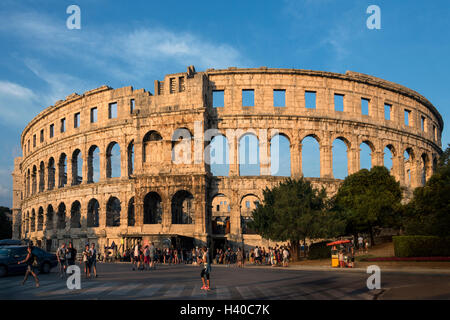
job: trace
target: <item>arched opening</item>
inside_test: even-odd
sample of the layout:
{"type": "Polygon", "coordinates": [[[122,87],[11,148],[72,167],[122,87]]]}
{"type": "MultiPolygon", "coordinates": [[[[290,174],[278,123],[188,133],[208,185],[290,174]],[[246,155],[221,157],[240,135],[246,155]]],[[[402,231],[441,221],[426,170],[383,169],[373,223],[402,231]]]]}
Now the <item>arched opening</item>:
{"type": "Polygon", "coordinates": [[[371,143],[367,141],[363,141],[360,145],[360,169],[365,169],[370,170],[372,167],[372,154],[373,148],[371,143]]]}
{"type": "Polygon", "coordinates": [[[392,145],[387,145],[384,149],[384,153],[383,162],[385,167],[392,173],[393,164],[394,154],[394,149],[392,145]]]}
{"type": "Polygon", "coordinates": [[[156,131],[150,131],[146,133],[143,139],[143,152],[142,154],[143,162],[156,163],[160,161],[163,153],[163,140],[161,135],[156,131]]]}
{"type": "Polygon", "coordinates": [[[87,227],[91,228],[95,227],[99,227],[99,202],[95,199],[91,199],[88,204],[87,213],[87,227]]]}
{"type": "Polygon", "coordinates": [[[218,135],[213,137],[209,145],[209,158],[210,170],[213,176],[229,176],[230,163],[229,158],[229,146],[228,141],[226,137],[222,135],[218,135]]]}
{"type": "Polygon", "coordinates": [[[54,215],[54,211],[52,205],[48,205],[47,209],[46,218],[46,230],[53,230],[54,228],[54,218],[53,220],[54,215]]]}
{"type": "Polygon", "coordinates": [[[212,228],[213,234],[230,234],[230,219],[231,205],[229,200],[224,194],[220,194],[215,196],[212,200],[212,228]]]}
{"type": "Polygon", "coordinates": [[[349,141],[341,137],[337,137],[333,142],[332,147],[333,176],[337,179],[345,179],[348,175],[348,159],[349,141]]]}
{"type": "Polygon", "coordinates": [[[128,219],[127,217],[128,226],[135,226],[135,210],[134,197],[133,197],[129,200],[128,207],[128,219]]]}
{"type": "Polygon", "coordinates": [[[26,180],[27,178],[26,185],[26,190],[27,196],[30,196],[31,194],[31,188],[30,190],[31,184],[31,176],[30,169],[27,170],[27,175],[26,180]]]}
{"type": "Polygon", "coordinates": [[[414,154],[412,149],[411,148],[407,148],[404,152],[404,160],[405,180],[405,185],[407,186],[411,186],[412,177],[412,173],[414,158],[414,154]]]}
{"type": "Polygon", "coordinates": [[[271,166],[270,170],[272,176],[278,176],[291,177],[291,160],[290,141],[284,134],[278,134],[271,138],[270,145],[270,162],[271,166]]]}
{"type": "Polygon", "coordinates": [[[133,174],[134,172],[134,163],[135,159],[134,150],[134,141],[131,141],[128,146],[127,151],[127,162],[128,174],[129,176],[133,174]]]}
{"type": "Polygon", "coordinates": [[[120,226],[120,221],[121,205],[119,199],[115,197],[112,197],[108,200],[107,204],[106,215],[106,226],[109,227],[116,227],[120,226]]]}
{"type": "Polygon", "coordinates": [[[61,230],[66,228],[66,207],[64,203],[60,203],[58,207],[57,218],[57,229],[61,230]]]}
{"type": "Polygon", "coordinates": [[[161,224],[162,222],[162,206],[161,202],[162,202],[161,198],[158,193],[154,192],[150,192],[145,196],[144,201],[144,224],[161,224]]]}
{"type": "Polygon", "coordinates": [[[318,139],[316,136],[307,136],[301,141],[302,147],[302,152],[301,150],[302,158],[302,172],[304,177],[315,177],[320,178],[320,147],[318,139]]]}
{"type": "Polygon", "coordinates": [[[118,143],[116,142],[111,142],[108,146],[106,156],[106,177],[109,178],[113,178],[120,177],[121,175],[121,160],[120,147],[118,143]]]}
{"type": "Polygon", "coordinates": [[[33,195],[36,194],[37,188],[37,170],[36,166],[33,166],[32,173],[32,193],[33,195]]]}
{"type": "Polygon", "coordinates": [[[182,189],[181,191],[176,192],[172,198],[171,208],[172,216],[172,224],[193,224],[195,223],[193,203],[193,197],[191,193],[182,189]]]}
{"type": "Polygon", "coordinates": [[[36,230],[35,227],[36,225],[35,224],[36,218],[35,209],[32,209],[31,217],[30,230],[32,232],[34,232],[36,230]]]}
{"type": "Polygon", "coordinates": [[[67,183],[67,158],[66,154],[62,153],[59,159],[58,165],[59,171],[59,186],[60,188],[65,186],[67,183]]]}
{"type": "Polygon", "coordinates": [[[238,149],[239,155],[239,176],[260,176],[260,166],[259,143],[259,139],[253,134],[249,133],[242,136],[239,140],[239,145],[238,149]]]}
{"type": "Polygon", "coordinates": [[[81,205],[79,201],[76,201],[72,203],[71,210],[70,227],[73,228],[81,228],[81,221],[80,223],[81,217],[81,205]]]}
{"type": "Polygon", "coordinates": [[[431,175],[431,171],[430,160],[427,154],[425,153],[424,152],[421,156],[421,168],[420,172],[421,174],[421,179],[422,185],[425,185],[426,182],[431,175]]]}
{"type": "Polygon", "coordinates": [[[41,231],[43,230],[44,218],[44,209],[41,207],[39,207],[38,212],[38,216],[37,231],[41,231]]]}
{"type": "Polygon", "coordinates": [[[100,151],[98,147],[94,145],[92,146],[91,146],[88,152],[88,183],[95,183],[99,181],[100,173],[100,151]]]}
{"type": "Polygon", "coordinates": [[[48,176],[48,190],[53,190],[55,186],[55,171],[56,173],[55,165],[55,161],[53,157],[52,156],[49,160],[47,169],[48,168],[47,172],[48,176]]]}
{"type": "Polygon", "coordinates": [[[192,164],[193,140],[192,135],[190,131],[186,128],[177,128],[172,136],[172,162],[175,164],[192,164]]]}
{"type": "Polygon", "coordinates": [[[82,159],[81,152],[78,148],[73,152],[72,157],[72,185],[78,185],[82,183],[82,165],[83,161],[82,159]]]}
{"type": "Polygon", "coordinates": [[[252,215],[252,211],[258,206],[260,202],[257,196],[250,194],[244,196],[241,201],[240,206],[241,228],[242,235],[243,234],[256,234],[255,230],[251,229],[249,225],[249,223],[253,221],[252,215]]]}
{"type": "Polygon", "coordinates": [[[39,192],[43,192],[44,191],[45,183],[45,165],[43,161],[41,161],[39,168],[39,192]]]}

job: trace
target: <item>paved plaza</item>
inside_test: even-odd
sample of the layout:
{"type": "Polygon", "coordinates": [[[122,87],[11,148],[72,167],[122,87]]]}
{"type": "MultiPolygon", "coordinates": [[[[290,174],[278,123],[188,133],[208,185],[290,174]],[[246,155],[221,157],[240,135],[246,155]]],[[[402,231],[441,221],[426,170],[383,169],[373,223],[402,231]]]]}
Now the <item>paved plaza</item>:
{"type": "Polygon", "coordinates": [[[46,300],[61,299],[128,299],[132,300],[151,299],[201,300],[205,299],[220,300],[226,299],[241,300],[358,300],[389,299],[450,299],[450,273],[442,274],[438,272],[422,273],[382,272],[381,279],[382,290],[367,290],[366,281],[369,275],[363,271],[349,270],[300,270],[262,267],[251,267],[240,269],[235,267],[213,266],[211,286],[212,290],[207,292],[201,290],[200,273],[202,267],[187,265],[159,265],[156,270],[146,271],[132,271],[130,264],[98,264],[99,278],[86,280],[82,274],[81,290],[69,290],[66,286],[66,281],[59,278],[55,268],[50,274],[43,274],[39,276],[41,284],[40,288],[35,288],[33,279],[29,278],[25,285],[21,287],[22,275],[10,276],[0,279],[0,299],[42,299],[46,300]]]}

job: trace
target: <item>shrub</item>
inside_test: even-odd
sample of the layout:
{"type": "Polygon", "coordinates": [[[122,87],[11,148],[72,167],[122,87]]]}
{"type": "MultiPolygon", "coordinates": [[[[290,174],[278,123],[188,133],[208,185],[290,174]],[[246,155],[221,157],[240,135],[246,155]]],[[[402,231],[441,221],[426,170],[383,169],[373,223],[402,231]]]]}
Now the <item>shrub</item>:
{"type": "Polygon", "coordinates": [[[434,236],[393,236],[394,247],[395,257],[421,257],[444,256],[450,256],[450,237],[443,238],[434,236]]]}
{"type": "Polygon", "coordinates": [[[322,259],[331,258],[331,248],[325,245],[330,241],[324,241],[322,242],[314,243],[310,245],[308,255],[308,259],[314,260],[315,259],[322,259]]]}

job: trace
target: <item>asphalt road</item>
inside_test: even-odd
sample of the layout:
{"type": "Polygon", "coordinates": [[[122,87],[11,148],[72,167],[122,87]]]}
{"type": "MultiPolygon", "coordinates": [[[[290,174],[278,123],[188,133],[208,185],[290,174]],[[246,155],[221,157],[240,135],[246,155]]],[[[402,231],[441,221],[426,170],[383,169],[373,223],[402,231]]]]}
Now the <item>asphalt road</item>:
{"type": "Polygon", "coordinates": [[[347,270],[326,271],[320,270],[298,270],[278,268],[254,267],[241,269],[235,267],[213,266],[211,277],[211,291],[207,292],[200,290],[201,284],[200,277],[201,267],[180,265],[173,266],[159,265],[156,270],[146,271],[132,271],[130,264],[106,264],[98,263],[99,278],[87,279],[82,275],[80,290],[68,290],[65,280],[60,279],[55,269],[49,274],[39,275],[41,286],[35,289],[34,282],[31,276],[25,285],[21,285],[22,275],[0,278],[0,300],[33,299],[57,300],[72,299],[121,299],[139,300],[144,299],[173,299],[194,300],[211,299],[278,300],[357,300],[390,299],[450,299],[450,274],[426,273],[381,272],[381,290],[369,290],[365,284],[369,275],[363,271],[347,270]]]}

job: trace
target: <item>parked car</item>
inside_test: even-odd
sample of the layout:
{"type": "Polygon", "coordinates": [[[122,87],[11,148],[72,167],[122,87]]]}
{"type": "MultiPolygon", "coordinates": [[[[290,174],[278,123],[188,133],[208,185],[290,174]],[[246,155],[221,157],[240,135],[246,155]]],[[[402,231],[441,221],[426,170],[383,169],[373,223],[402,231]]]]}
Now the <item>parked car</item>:
{"type": "MultiPolygon", "coordinates": [[[[27,255],[27,246],[4,246],[0,248],[0,278],[9,274],[25,273],[27,267],[25,263],[19,264],[18,265],[18,261],[24,260],[27,255]]],[[[48,273],[58,264],[57,259],[55,254],[49,253],[37,247],[33,247],[33,252],[37,257],[39,266],[38,267],[39,272],[44,273],[48,273]]]]}
{"type": "Polygon", "coordinates": [[[0,247],[3,246],[20,246],[25,244],[22,240],[8,239],[2,239],[4,240],[0,240],[0,247]]]}

